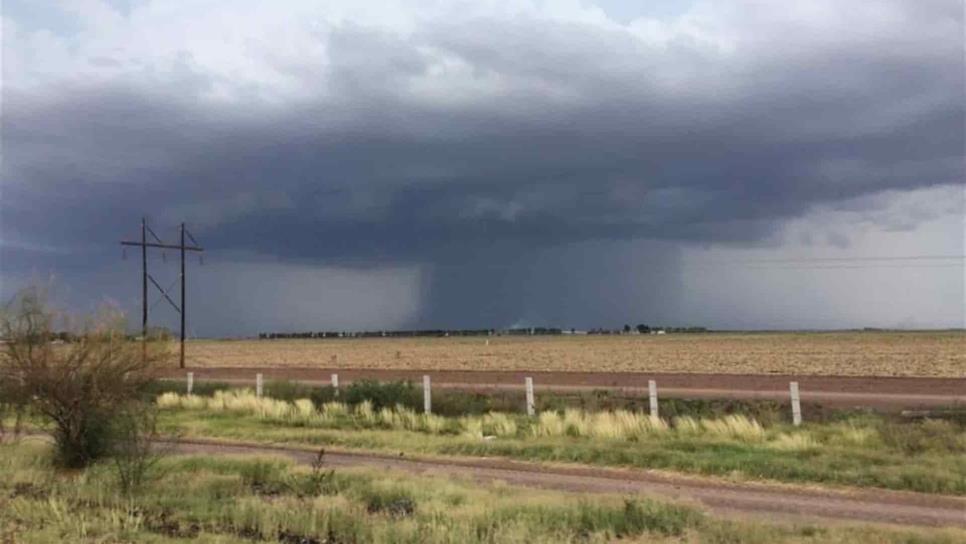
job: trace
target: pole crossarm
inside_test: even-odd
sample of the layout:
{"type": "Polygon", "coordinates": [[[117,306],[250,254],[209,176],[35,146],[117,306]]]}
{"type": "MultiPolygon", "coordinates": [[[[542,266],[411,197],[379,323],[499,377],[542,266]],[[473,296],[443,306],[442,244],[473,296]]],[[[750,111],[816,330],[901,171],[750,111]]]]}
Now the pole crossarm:
{"type": "MultiPolygon", "coordinates": [[[[125,241],[120,241],[121,245],[130,246],[170,249],[182,250],[182,246],[178,245],[158,243],[125,241]]],[[[184,246],[184,251],[195,251],[200,252],[205,250],[201,247],[193,246],[184,246]]]]}

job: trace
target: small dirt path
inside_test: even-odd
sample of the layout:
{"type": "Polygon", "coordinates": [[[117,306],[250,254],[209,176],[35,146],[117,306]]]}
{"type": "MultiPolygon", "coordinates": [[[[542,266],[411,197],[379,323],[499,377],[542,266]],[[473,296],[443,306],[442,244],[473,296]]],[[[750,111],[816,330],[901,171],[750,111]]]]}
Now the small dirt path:
{"type": "MultiPolygon", "coordinates": [[[[706,478],[681,476],[641,470],[552,465],[488,458],[428,458],[327,450],[325,462],[332,467],[360,466],[400,470],[417,474],[442,475],[487,482],[502,481],[508,484],[580,493],[634,494],[694,503],[719,514],[774,518],[779,517],[868,522],[937,527],[945,526],[966,528],[966,498],[881,490],[834,490],[774,484],[730,483],[706,478]]],[[[286,456],[300,463],[309,464],[315,459],[315,451],[299,448],[192,439],[179,441],[175,451],[188,454],[273,454],[286,456]]]]}

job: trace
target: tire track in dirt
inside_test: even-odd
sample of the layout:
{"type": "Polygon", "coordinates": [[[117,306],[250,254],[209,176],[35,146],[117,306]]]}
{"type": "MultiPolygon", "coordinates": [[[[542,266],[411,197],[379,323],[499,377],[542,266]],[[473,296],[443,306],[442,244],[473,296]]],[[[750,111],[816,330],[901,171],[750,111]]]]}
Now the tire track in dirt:
{"type": "MultiPolygon", "coordinates": [[[[825,521],[836,520],[938,527],[966,527],[966,498],[874,489],[839,490],[797,487],[778,484],[734,483],[698,477],[677,476],[652,471],[576,466],[551,465],[489,458],[432,458],[327,450],[325,458],[327,464],[334,467],[358,466],[399,470],[411,473],[466,478],[483,483],[499,481],[514,485],[579,493],[631,494],[693,503],[719,514],[773,518],[778,517],[825,521]]],[[[272,454],[286,456],[301,464],[311,464],[318,451],[289,447],[191,439],[176,442],[175,451],[187,454],[272,454]]]]}

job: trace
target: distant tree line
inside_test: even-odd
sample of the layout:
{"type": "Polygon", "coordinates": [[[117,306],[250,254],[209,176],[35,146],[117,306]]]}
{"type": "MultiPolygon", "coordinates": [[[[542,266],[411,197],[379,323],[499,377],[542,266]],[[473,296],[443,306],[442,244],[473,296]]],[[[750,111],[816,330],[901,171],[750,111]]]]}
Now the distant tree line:
{"type": "Polygon", "coordinates": [[[652,327],[642,323],[633,328],[629,325],[616,329],[597,328],[584,331],[547,327],[496,329],[432,329],[410,330],[350,331],[269,332],[260,332],[257,337],[264,340],[279,339],[313,339],[336,338],[376,338],[380,337],[399,338],[426,337],[447,337],[451,336],[462,337],[487,336],[538,336],[569,334],[610,335],[631,334],[635,332],[641,334],[660,331],[671,333],[694,333],[709,332],[706,327],[652,327]]]}
{"type": "Polygon", "coordinates": [[[498,334],[494,329],[460,329],[454,330],[428,329],[426,330],[347,331],[288,332],[263,332],[258,335],[259,339],[301,339],[324,338],[363,338],[386,337],[426,337],[459,336],[485,336],[498,334]]]}
{"type": "Polygon", "coordinates": [[[459,336],[490,336],[513,335],[545,335],[562,334],[562,329],[556,328],[535,327],[537,328],[487,329],[435,329],[413,330],[357,331],[328,331],[306,332],[263,332],[258,335],[259,339],[301,339],[324,338],[364,338],[387,337],[436,337],[459,336]]]}
{"type": "MultiPolygon", "coordinates": [[[[85,338],[85,334],[79,334],[68,331],[49,331],[44,334],[47,341],[55,343],[73,343],[85,338]]],[[[161,327],[153,327],[148,329],[148,337],[152,340],[167,340],[173,337],[171,333],[168,329],[161,327]]],[[[117,337],[129,340],[141,340],[141,333],[128,333],[122,334],[117,331],[114,332],[118,332],[117,337]]],[[[5,337],[0,336],[0,340],[7,341],[5,337]]]]}
{"type": "Polygon", "coordinates": [[[663,326],[651,326],[644,324],[639,324],[632,329],[630,325],[625,324],[623,330],[624,333],[629,333],[633,330],[641,334],[646,334],[651,332],[662,331],[669,333],[704,333],[710,331],[706,327],[694,326],[685,327],[663,326]]]}

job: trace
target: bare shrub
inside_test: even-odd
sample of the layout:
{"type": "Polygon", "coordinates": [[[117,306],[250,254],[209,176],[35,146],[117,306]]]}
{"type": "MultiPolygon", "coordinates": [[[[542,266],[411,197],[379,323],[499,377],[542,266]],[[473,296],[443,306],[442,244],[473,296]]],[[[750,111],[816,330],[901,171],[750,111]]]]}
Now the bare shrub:
{"type": "Polygon", "coordinates": [[[0,317],[0,328],[4,341],[0,355],[0,375],[5,402],[19,409],[28,409],[51,425],[58,465],[69,467],[82,467],[111,452],[112,419],[120,408],[141,400],[154,380],[160,362],[167,358],[169,350],[164,342],[134,340],[125,334],[123,315],[117,310],[105,307],[94,315],[76,323],[49,310],[41,290],[29,287],[17,295],[5,306],[0,317]],[[71,332],[68,341],[58,340],[64,336],[55,330],[55,325],[71,332]]]}
{"type": "Polygon", "coordinates": [[[114,413],[111,419],[112,426],[110,432],[110,453],[120,489],[124,493],[129,495],[137,492],[150,480],[159,475],[158,464],[164,455],[170,450],[171,446],[158,441],[156,411],[149,403],[133,402],[114,413]]]}
{"type": "Polygon", "coordinates": [[[19,386],[14,382],[20,378],[16,376],[4,376],[0,373],[0,442],[17,439],[21,435],[26,409],[26,402],[20,396],[19,386]],[[8,419],[10,424],[9,429],[8,425],[8,419]]]}
{"type": "Polygon", "coordinates": [[[335,469],[326,469],[325,458],[325,449],[321,447],[311,465],[311,473],[304,480],[302,488],[299,492],[301,495],[316,496],[323,494],[337,492],[335,485],[335,469]]]}

